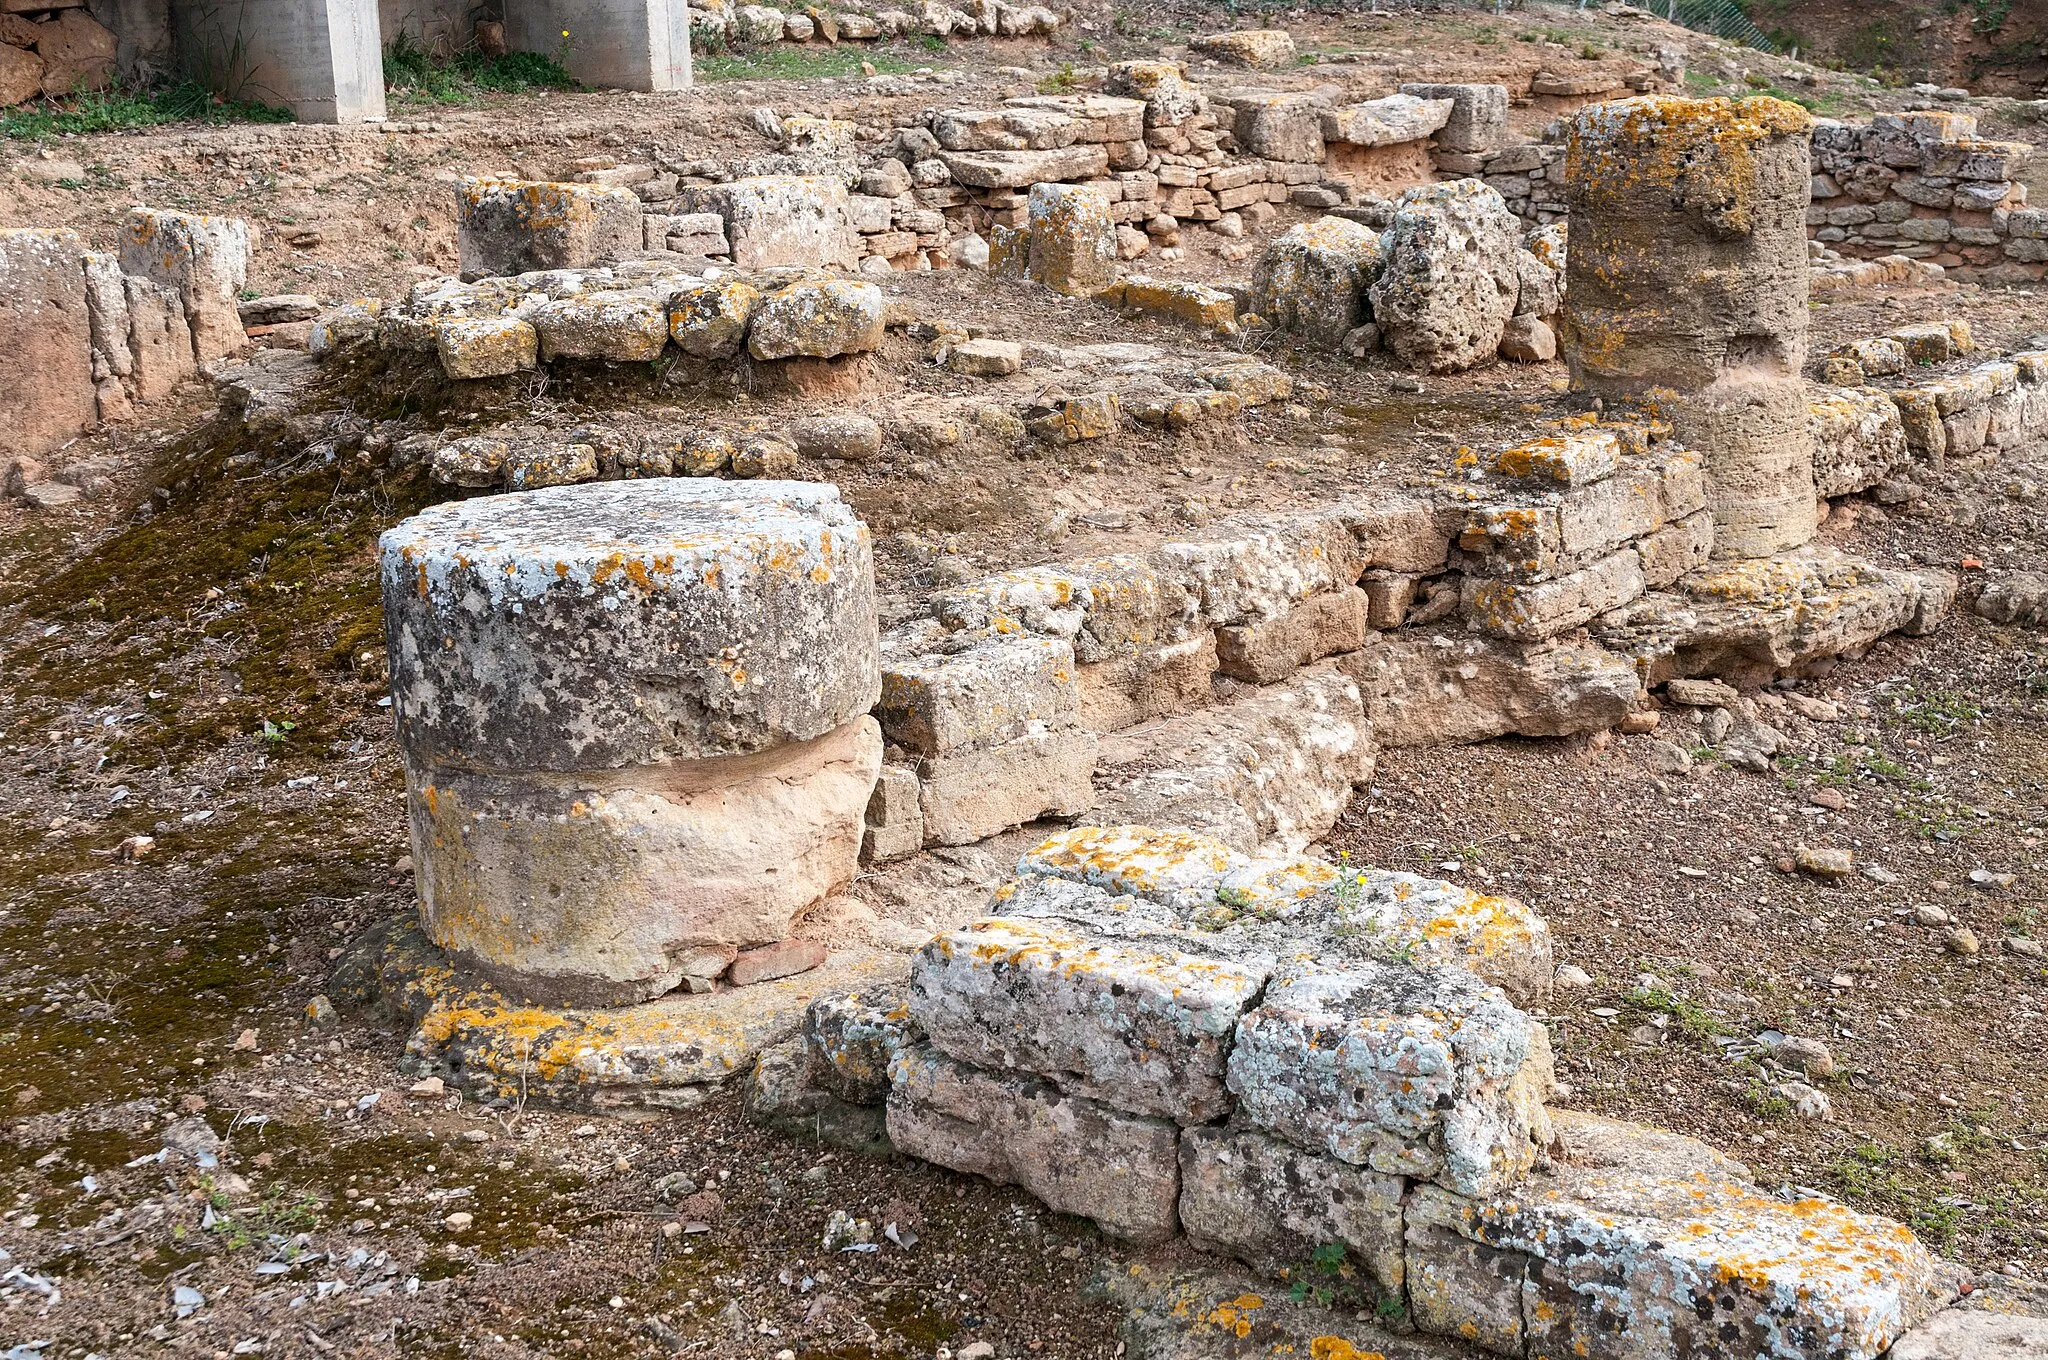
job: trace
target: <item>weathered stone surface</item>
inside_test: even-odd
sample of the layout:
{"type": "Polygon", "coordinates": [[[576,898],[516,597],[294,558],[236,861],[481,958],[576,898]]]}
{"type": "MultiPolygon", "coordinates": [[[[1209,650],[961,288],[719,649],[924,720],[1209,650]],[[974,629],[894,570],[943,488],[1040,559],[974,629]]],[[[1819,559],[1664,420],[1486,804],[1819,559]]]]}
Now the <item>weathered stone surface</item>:
{"type": "Polygon", "coordinates": [[[930,130],[942,149],[957,152],[1036,150],[1055,150],[1072,145],[1082,128],[1075,118],[1055,110],[1010,107],[994,110],[944,109],[931,114],[930,130]]]}
{"type": "Polygon", "coordinates": [[[1384,343],[1405,366],[1432,372],[1456,371],[1493,360],[1520,291],[1515,259],[1519,244],[1519,225],[1497,192],[1477,179],[1408,189],[1396,202],[1393,219],[1382,239],[1384,264],[1368,295],[1384,343]]]}
{"type": "Polygon", "coordinates": [[[1973,611],[1982,617],[2004,624],[2039,625],[2048,622],[2048,574],[2024,572],[2001,574],[1988,582],[1973,605],[1973,611]]]}
{"type": "Polygon", "coordinates": [[[1367,316],[1365,292],[1376,278],[1382,262],[1379,233],[1359,223],[1333,216],[1294,227],[1270,243],[1253,272],[1251,309],[1281,330],[1295,331],[1320,348],[1335,349],[1367,316]]]}
{"type": "Polygon", "coordinates": [[[1303,667],[1333,655],[1353,651],[1365,645],[1368,635],[1366,593],[1355,586],[1307,598],[1277,620],[1219,628],[1216,633],[1219,668],[1227,676],[1253,684],[1268,685],[1284,679],[1303,667]]]}
{"type": "Polygon", "coordinates": [[[11,357],[14,372],[0,388],[0,451],[22,454],[39,454],[72,438],[97,417],[92,368],[92,341],[87,299],[83,239],[68,230],[0,229],[0,348],[11,357]]]}
{"type": "Polygon", "coordinates": [[[1973,1310],[1946,1309],[1933,1315],[1896,1342],[1889,1353],[1889,1360],[2032,1360],[2048,1360],[2048,1319],[1973,1310]]]}
{"type": "Polygon", "coordinates": [[[1321,128],[1324,142],[1341,142],[1364,147],[1378,147],[1425,139],[1443,127],[1453,111],[1452,100],[1418,97],[1404,92],[1385,97],[1326,110],[1321,115],[1321,128]]]}
{"type": "Polygon", "coordinates": [[[1195,37],[1189,45],[1195,50],[1220,61],[1253,68],[1287,66],[1295,60],[1296,48],[1291,36],[1285,29],[1253,29],[1195,37]]]}
{"type": "Polygon", "coordinates": [[[1058,148],[1029,150],[945,151],[939,157],[958,184],[977,189],[1024,188],[1043,184],[1099,178],[1109,172],[1108,153],[1102,145],[1087,143],[1058,148]]]}
{"type": "Polygon", "coordinates": [[[804,456],[847,461],[867,461],[881,452],[882,432],[879,423],[871,417],[857,413],[845,412],[809,417],[793,422],[787,432],[797,451],[804,456]]]}
{"type": "Polygon", "coordinates": [[[0,44],[0,107],[11,107],[34,98],[42,90],[45,65],[42,58],[32,51],[6,44],[0,44]]]}
{"type": "Polygon", "coordinates": [[[537,367],[539,335],[532,324],[512,317],[483,319],[449,319],[436,324],[437,351],[445,375],[455,379],[476,379],[498,377],[537,367]]]}
{"type": "Polygon", "coordinates": [[[132,327],[123,274],[117,257],[99,252],[86,252],[83,257],[86,299],[90,323],[91,343],[97,371],[119,377],[130,376],[134,370],[130,339],[132,327]]]}
{"type": "Polygon", "coordinates": [[[986,1072],[951,1060],[931,1047],[906,1050],[892,1062],[887,1129],[897,1150],[957,1170],[1020,1186],[1057,1211],[1092,1218],[1108,1235],[1142,1242],[1161,1241],[1174,1233],[1178,1192],[1177,1128],[1170,1122],[1121,1112],[1095,1101],[1066,1094],[1042,1079],[986,1072]]]}
{"type": "Polygon", "coordinates": [[[1805,211],[1810,192],[1809,116],[1799,107],[1767,98],[1730,102],[1651,96],[1591,106],[1576,114],[1565,169],[1571,218],[1562,340],[1575,389],[1613,399],[1669,389],[1660,402],[1678,439],[1708,455],[1718,557],[1757,557],[1805,543],[1815,528],[1812,441],[1802,371],[1809,327],[1805,211]]]}
{"type": "Polygon", "coordinates": [[[1898,408],[1886,391],[1876,388],[1828,388],[1808,397],[1814,452],[1814,478],[1817,495],[1830,498],[1868,489],[1909,465],[1910,456],[1898,408]]]}
{"type": "Polygon", "coordinates": [[[830,486],[805,483],[733,484],[661,479],[558,488],[526,496],[454,502],[434,507],[386,532],[380,547],[399,740],[414,760],[472,768],[577,771],[755,751],[822,736],[870,710],[879,693],[870,542],[867,532],[830,486]]]}
{"type": "Polygon", "coordinates": [[[1165,544],[1153,554],[1163,576],[1175,582],[1194,603],[1199,619],[1211,625],[1251,624],[1284,617],[1297,603],[1315,595],[1355,584],[1366,552],[1351,515],[1340,512],[1250,516],[1223,522],[1201,538],[1165,544]]]}
{"type": "Polygon", "coordinates": [[[1426,100],[1450,100],[1453,109],[1435,137],[1439,151],[1469,154],[1491,152],[1500,145],[1507,131],[1508,93],[1506,87],[1498,84],[1402,84],[1399,92],[1426,100]]]}
{"type": "Polygon", "coordinates": [[[123,271],[176,289],[183,303],[197,362],[208,363],[238,352],[248,344],[235,303],[247,277],[249,238],[247,223],[235,218],[202,216],[137,208],[130,211],[124,223],[119,253],[123,271]]]}
{"type": "Polygon", "coordinates": [[[1365,961],[1338,973],[1310,965],[1282,966],[1257,1007],[1240,1021],[1227,1082],[1248,1122],[1292,1142],[1383,1173],[1409,1176],[1467,1194],[1486,1194],[1518,1184],[1550,1138],[1545,1102],[1555,1084],[1547,1032],[1462,968],[1365,961]]]}
{"type": "Polygon", "coordinates": [[[915,769],[900,765],[883,765],[866,813],[866,836],[862,853],[864,862],[878,864],[908,857],[923,848],[924,832],[919,782],[915,769]]]}
{"type": "Polygon", "coordinates": [[[751,1121],[801,1142],[820,1143],[871,1156],[887,1156],[893,1150],[887,1138],[885,1113],[878,1105],[850,1103],[813,1083],[804,1041],[790,1038],[762,1050],[746,1083],[742,1110],[751,1121]]]}
{"type": "Polygon", "coordinates": [[[1635,706],[1643,687],[1627,657],[1596,647],[1551,643],[1528,645],[1487,638],[1424,634],[1392,637],[1345,667],[1361,680],[1378,742],[1386,748],[1471,742],[1511,733],[1526,736],[1562,736],[1614,727],[1635,706]]]}
{"type": "Polygon", "coordinates": [[[687,285],[673,293],[669,304],[670,335],[684,353],[699,359],[722,360],[736,357],[745,343],[747,326],[761,302],[761,292],[752,284],[731,275],[687,285]]]}
{"type": "Polygon", "coordinates": [[[1475,628],[1489,635],[1519,642],[1538,642],[1561,635],[1640,596],[1644,589],[1640,558],[1631,547],[1604,558],[1587,567],[1549,580],[1528,584],[1468,576],[1463,585],[1461,607],[1475,628]]]}
{"type": "Polygon", "coordinates": [[[896,1056],[922,1042],[922,1034],[911,1013],[905,985],[898,979],[856,991],[819,997],[806,1011],[803,1029],[810,1081],[844,1101],[861,1105],[881,1105],[889,1092],[889,1066],[896,1056]]]}
{"type": "Polygon", "coordinates": [[[1431,1186],[1418,1187],[1408,1205],[1410,1299],[1417,1325],[1511,1354],[1613,1356],[1732,1354],[1788,1360],[1819,1354],[1871,1360],[1941,1301],[1933,1260],[1904,1227],[1821,1199],[1781,1200],[1753,1188],[1742,1168],[1689,1139],[1578,1116],[1558,1121],[1562,1144],[1556,1164],[1524,1186],[1488,1199],[1468,1199],[1431,1186]]]}
{"type": "Polygon", "coordinates": [[[669,337],[669,314],[663,303],[641,292],[596,291],[545,303],[531,313],[531,325],[538,335],[541,355],[546,359],[569,358],[604,359],[621,362],[650,362],[660,357],[669,337]]]}
{"type": "Polygon", "coordinates": [[[835,279],[800,281],[766,294],[755,313],[748,334],[748,350],[756,360],[771,360],[801,356],[827,358],[870,351],[880,346],[884,328],[885,298],[874,284],[835,279]]]}
{"type": "Polygon", "coordinates": [[[1298,1148],[1252,1129],[1202,1126],[1182,1133],[1180,1220],[1192,1246],[1233,1257],[1268,1275],[1314,1280],[1313,1261],[1332,1244],[1340,1244],[1384,1297],[1401,1298],[1404,1290],[1403,1180],[1298,1148]]]}
{"type": "Polygon", "coordinates": [[[1186,280],[1155,279],[1144,275],[1131,275],[1094,294],[1099,302],[1125,309],[1178,320],[1192,326],[1230,331],[1235,329],[1236,299],[1230,292],[1186,280]]]}
{"type": "Polygon", "coordinates": [[[36,26],[36,49],[45,66],[41,82],[43,94],[56,97],[88,90],[104,90],[115,80],[116,35],[82,9],[64,9],[36,26]]]}
{"type": "Polygon", "coordinates": [[[1531,363],[1547,362],[1555,358],[1557,350],[1555,335],[1548,323],[1533,315],[1516,315],[1507,321],[1498,350],[1500,357],[1516,362],[1531,363]]]}
{"type": "Polygon", "coordinates": [[[985,634],[920,636],[886,639],[879,716],[888,739],[914,753],[927,756],[996,745],[1023,735],[1034,724],[1054,728],[1072,727],[1078,712],[1072,646],[1055,638],[992,632],[985,634]]]}
{"type": "Polygon", "coordinates": [[[1297,1302],[1265,1285],[1225,1272],[1135,1264],[1103,1271],[1101,1289],[1120,1309],[1120,1334],[1128,1360],[1276,1360],[1306,1357],[1310,1360],[1451,1360],[1439,1341],[1394,1335],[1313,1302],[1297,1302]]]}
{"type": "Polygon", "coordinates": [[[925,843],[962,846],[1047,815],[1071,816],[1087,811],[1096,800],[1091,781],[1097,758],[1096,735],[1074,727],[1054,728],[1044,722],[1031,722],[1018,734],[997,744],[921,758],[917,765],[925,843]]]}
{"type": "Polygon", "coordinates": [[[503,276],[541,270],[586,268],[628,256],[643,249],[642,205],[632,190],[581,184],[478,179],[463,181],[456,190],[458,252],[462,271],[469,276],[503,276]]]}
{"type": "Polygon", "coordinates": [[[716,977],[743,947],[784,939],[796,914],[852,879],[858,868],[863,816],[881,761],[881,737],[872,719],[862,715],[813,740],[787,743],[757,754],[686,762],[617,774],[485,774],[411,764],[408,803],[423,923],[433,941],[516,996],[616,1005],[658,995],[693,977],[716,977]]]}
{"type": "Polygon", "coordinates": [[[909,999],[912,1015],[937,1047],[953,1057],[988,1069],[1016,1069],[1053,1079],[1063,1090],[1129,1111],[1196,1125],[1227,1115],[1231,1102],[1223,1083],[1225,1058],[1240,1015],[1258,996],[1266,978],[1264,969],[1197,957],[1141,940],[1102,940],[1055,922],[997,917],[933,938],[913,963],[909,999]]]}
{"type": "Polygon", "coordinates": [[[848,214],[848,192],[843,182],[827,176],[752,176],[720,184],[687,187],[681,192],[677,204],[688,212],[716,212],[724,223],[734,265],[742,270],[794,266],[854,268],[862,254],[848,214]]]}
{"type": "Polygon", "coordinates": [[[1104,740],[1100,821],[1195,828],[1249,854],[1269,842],[1296,850],[1324,835],[1348,802],[1354,785],[1370,779],[1376,747],[1357,685],[1324,665],[1230,704],[1178,716],[1104,740]]]}
{"type": "Polygon", "coordinates": [[[1233,131],[1244,151],[1266,160],[1310,164],[1323,162],[1326,154],[1322,127],[1323,105],[1313,94],[1248,92],[1218,98],[1236,109],[1233,131]]]}
{"type": "Polygon", "coordinates": [[[1083,186],[1039,182],[1032,186],[1028,205],[1030,241],[1026,277],[1067,295],[1089,295],[1114,280],[1116,259],[1115,223],[1103,196],[1083,186]]]}
{"type": "Polygon", "coordinates": [[[725,971],[724,979],[735,987],[752,986],[813,971],[825,962],[828,954],[824,946],[814,941],[791,938],[741,950],[725,971]]]}

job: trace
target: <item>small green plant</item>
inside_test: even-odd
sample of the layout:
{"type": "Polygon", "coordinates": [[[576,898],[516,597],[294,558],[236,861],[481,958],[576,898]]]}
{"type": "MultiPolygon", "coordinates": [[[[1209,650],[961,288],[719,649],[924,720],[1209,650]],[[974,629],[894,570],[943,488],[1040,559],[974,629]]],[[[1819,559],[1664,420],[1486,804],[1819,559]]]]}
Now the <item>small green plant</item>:
{"type": "Polygon", "coordinates": [[[947,45],[945,39],[935,34],[923,34],[918,36],[917,41],[918,45],[928,52],[938,53],[945,51],[947,45]]]}
{"type": "Polygon", "coordinates": [[[516,94],[541,89],[575,89],[580,87],[565,67],[566,50],[556,56],[527,52],[509,52],[493,58],[471,49],[444,59],[434,57],[409,31],[401,30],[385,50],[383,65],[386,87],[395,103],[452,105],[473,102],[489,94],[516,94]]]}
{"type": "Polygon", "coordinates": [[[1046,94],[1064,93],[1073,90],[1078,85],[1078,78],[1074,67],[1071,62],[1064,64],[1061,70],[1050,74],[1040,79],[1037,86],[1039,92],[1046,94]]]}
{"type": "Polygon", "coordinates": [[[1697,1043],[1716,1037],[1731,1035],[1736,1031],[1698,1003],[1675,993],[1662,985],[1637,987],[1627,998],[1628,1004],[1639,1010],[1668,1017],[1674,1030],[1684,1037],[1697,1043]]]}
{"type": "Polygon", "coordinates": [[[917,69],[916,65],[879,49],[870,49],[864,54],[856,44],[836,46],[788,43],[776,43],[723,55],[702,55],[696,65],[697,78],[706,83],[747,80],[809,80],[825,78],[847,78],[862,75],[863,61],[878,74],[903,74],[917,69]]]}
{"type": "Polygon", "coordinates": [[[207,1203],[214,1211],[210,1229],[228,1250],[238,1250],[274,1238],[282,1239],[296,1233],[313,1231],[321,1225],[320,1200],[312,1192],[273,1188],[256,1204],[233,1210],[227,1195],[207,1181],[207,1203]]]}
{"type": "Polygon", "coordinates": [[[264,717],[258,737],[263,744],[274,750],[281,746],[297,727],[291,719],[276,723],[264,717]]]}

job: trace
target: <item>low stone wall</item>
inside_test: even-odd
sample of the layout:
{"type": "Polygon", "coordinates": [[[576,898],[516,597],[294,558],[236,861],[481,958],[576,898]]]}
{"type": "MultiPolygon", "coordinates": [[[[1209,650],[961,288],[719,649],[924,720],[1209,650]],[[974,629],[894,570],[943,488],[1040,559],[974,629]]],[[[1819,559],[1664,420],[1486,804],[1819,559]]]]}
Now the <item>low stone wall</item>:
{"type": "Polygon", "coordinates": [[[1826,380],[1835,386],[1813,400],[1816,425],[1816,476],[1824,496],[1834,496],[1872,488],[1913,463],[1942,471],[1948,460],[2036,451],[2048,446],[2048,351],[2023,352],[1977,364],[1966,371],[1912,381],[1915,368],[1969,357],[1976,349],[1964,323],[1935,321],[1899,328],[1889,334],[1841,347],[1822,363],[1826,380]]]}
{"type": "Polygon", "coordinates": [[[136,209],[126,219],[119,255],[89,251],[76,233],[59,229],[0,230],[0,346],[22,361],[19,378],[0,387],[0,452],[33,457],[66,442],[93,422],[126,419],[135,403],[161,399],[205,365],[235,352],[247,342],[236,299],[246,277],[250,235],[242,221],[136,209]]]}
{"type": "Polygon", "coordinates": [[[2019,181],[2035,149],[2027,143],[1978,139],[1974,115],[1946,110],[1875,115],[1867,126],[1823,121],[1814,131],[1812,200],[1807,221],[1812,236],[1847,254],[1871,257],[1894,254],[1923,259],[1989,282],[2029,282],[2048,277],[2048,213],[2026,207],[2026,188],[2019,181]]]}
{"type": "Polygon", "coordinates": [[[1905,1227],[1820,1198],[1780,1199],[1756,1186],[1745,1167],[1686,1137],[1547,1108],[1555,1089],[1547,1030],[1522,1010],[1549,993],[1549,940],[1541,918],[1516,901],[1476,896],[1449,883],[1280,856],[1258,859],[1188,832],[1123,825],[1074,827],[1028,850],[982,920],[932,938],[913,959],[908,980],[815,1000],[799,1037],[763,1056],[747,1098],[757,1120],[831,1142],[876,1145],[1022,1187],[1054,1209],[1091,1218],[1109,1235],[1148,1244],[1175,1236],[1283,1282],[1342,1267],[1383,1316],[1505,1356],[1558,1353],[1605,1360],[1646,1355],[1828,1355],[1872,1360],[1948,1297],[1934,1260],[1905,1227]]]}
{"type": "Polygon", "coordinates": [[[902,7],[848,0],[826,7],[779,8],[758,4],[735,5],[729,0],[690,0],[691,45],[699,52],[716,51],[729,46],[753,46],[781,42],[863,42],[911,35],[944,38],[1051,36],[1064,22],[1060,12],[1043,6],[1013,5],[1000,0],[966,0],[958,6],[930,0],[902,7]]]}

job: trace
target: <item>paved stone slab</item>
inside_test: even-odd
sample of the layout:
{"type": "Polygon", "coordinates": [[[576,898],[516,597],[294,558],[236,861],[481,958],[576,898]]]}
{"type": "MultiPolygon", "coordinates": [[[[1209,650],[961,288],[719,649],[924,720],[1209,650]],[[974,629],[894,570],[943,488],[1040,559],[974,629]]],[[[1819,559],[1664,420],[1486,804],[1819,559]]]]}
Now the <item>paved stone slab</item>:
{"type": "Polygon", "coordinates": [[[1225,1059],[1240,1017],[1265,984],[1265,970],[1133,941],[1106,941],[1050,921],[994,918],[933,938],[913,963],[909,1001],[912,1015],[937,1047],[956,1058],[984,1068],[1020,1070],[1051,1078],[1064,1090],[1130,1111],[1195,1125],[1227,1115],[1231,1102],[1223,1084],[1225,1059]]]}
{"type": "Polygon", "coordinates": [[[1340,971],[1282,966],[1258,1006],[1240,1022],[1227,1082],[1248,1122],[1301,1146],[1323,1150],[1354,1164],[1482,1194],[1513,1185],[1527,1174],[1550,1131],[1544,1105],[1554,1083],[1548,1036],[1544,1029],[1460,967],[1367,962],[1340,971]]]}
{"type": "Polygon", "coordinates": [[[899,1151],[957,1170],[1020,1186],[1057,1211],[1091,1218],[1109,1235],[1141,1242],[1161,1241],[1173,1234],[1178,1186],[1177,1132],[1172,1122],[1122,1113],[1092,1100],[1066,1094],[1042,1079],[986,1072],[955,1061],[927,1046],[902,1052],[892,1064],[887,1126],[891,1142],[899,1151]]]}

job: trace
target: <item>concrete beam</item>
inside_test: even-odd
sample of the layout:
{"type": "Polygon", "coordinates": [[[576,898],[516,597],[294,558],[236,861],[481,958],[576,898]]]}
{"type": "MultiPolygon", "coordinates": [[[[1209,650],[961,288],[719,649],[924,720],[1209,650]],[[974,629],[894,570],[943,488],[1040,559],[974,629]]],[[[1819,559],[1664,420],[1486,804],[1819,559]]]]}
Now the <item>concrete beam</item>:
{"type": "Polygon", "coordinates": [[[642,91],[665,91],[689,88],[693,80],[689,41],[689,19],[686,0],[507,0],[505,8],[506,42],[511,49],[559,56],[572,75],[591,86],[642,91]]]}
{"type": "Polygon", "coordinates": [[[301,121],[339,123],[380,122],[385,116],[381,31],[376,0],[223,0],[214,4],[184,3],[178,8],[180,53],[185,66],[237,96],[288,106],[301,121]]]}

